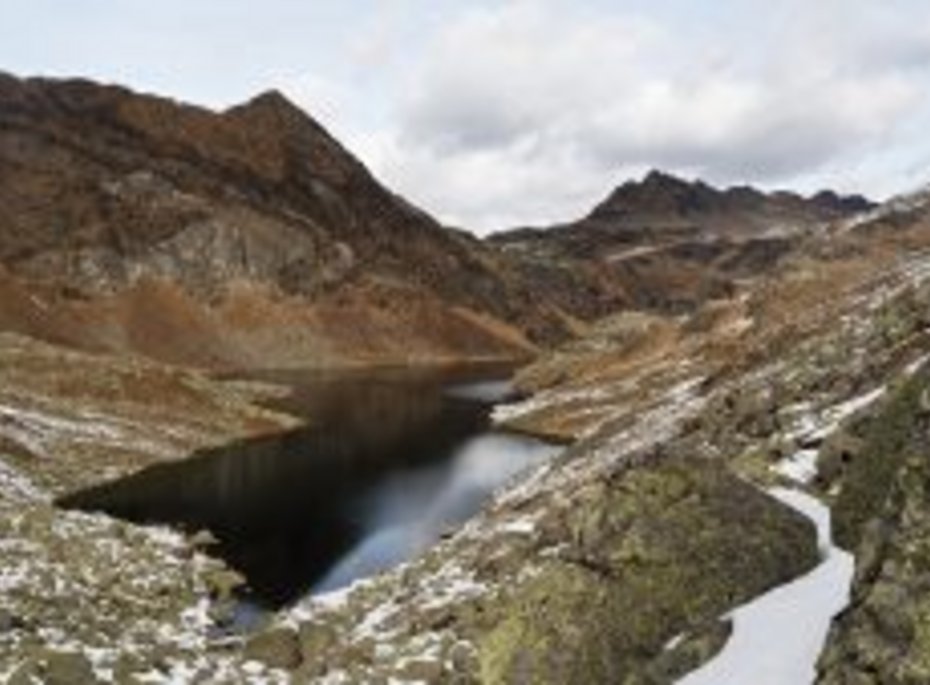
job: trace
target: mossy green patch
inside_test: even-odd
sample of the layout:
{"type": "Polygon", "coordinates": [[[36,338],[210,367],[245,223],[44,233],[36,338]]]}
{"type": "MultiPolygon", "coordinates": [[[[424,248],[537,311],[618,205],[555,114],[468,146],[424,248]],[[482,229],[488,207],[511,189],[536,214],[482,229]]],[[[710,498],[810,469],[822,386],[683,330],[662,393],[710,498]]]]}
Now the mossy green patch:
{"type": "Polygon", "coordinates": [[[864,525],[879,515],[888,496],[895,478],[908,454],[925,446],[926,412],[921,401],[928,388],[928,376],[923,372],[902,385],[891,397],[876,417],[870,422],[865,436],[863,449],[850,464],[842,482],[842,488],[833,509],[834,532],[837,543],[849,550],[854,550],[861,539],[864,525]]]}
{"type": "Polygon", "coordinates": [[[809,521],[715,465],[693,460],[633,469],[587,493],[566,521],[575,543],[557,558],[544,564],[533,577],[518,587],[494,609],[498,621],[478,639],[481,677],[484,683],[617,683],[650,682],[645,674],[668,640],[684,630],[706,624],[732,607],[810,568],[817,560],[815,533],[809,521]]]}

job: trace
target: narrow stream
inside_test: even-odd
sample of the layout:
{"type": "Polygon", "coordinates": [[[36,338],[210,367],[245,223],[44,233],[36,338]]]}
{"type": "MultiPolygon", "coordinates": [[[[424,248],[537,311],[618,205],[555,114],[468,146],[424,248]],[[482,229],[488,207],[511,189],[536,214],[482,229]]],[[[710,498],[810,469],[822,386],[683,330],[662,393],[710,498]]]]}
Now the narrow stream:
{"type": "Polygon", "coordinates": [[[702,667],[679,681],[679,685],[803,685],[815,682],[816,663],[824,645],[832,618],[848,605],[855,560],[852,555],[832,544],[830,509],[813,497],[799,491],[785,488],[774,488],[768,493],[806,516],[816,525],[822,558],[821,563],[806,575],[761,596],[732,612],[733,634],[720,654],[702,667]]]}
{"type": "Polygon", "coordinates": [[[73,495],[61,501],[64,506],[101,511],[136,522],[173,524],[191,531],[207,529],[220,541],[210,550],[246,576],[250,588],[242,603],[249,616],[291,604],[307,594],[333,590],[398,564],[427,549],[452,527],[474,515],[493,491],[525,469],[549,459],[558,448],[538,441],[493,430],[488,419],[492,405],[510,392],[509,383],[479,374],[475,378],[406,372],[363,375],[312,375],[275,378],[292,384],[293,392],[279,407],[306,417],[308,426],[284,434],[253,439],[200,452],[183,461],[155,466],[128,478],[73,495]]]}

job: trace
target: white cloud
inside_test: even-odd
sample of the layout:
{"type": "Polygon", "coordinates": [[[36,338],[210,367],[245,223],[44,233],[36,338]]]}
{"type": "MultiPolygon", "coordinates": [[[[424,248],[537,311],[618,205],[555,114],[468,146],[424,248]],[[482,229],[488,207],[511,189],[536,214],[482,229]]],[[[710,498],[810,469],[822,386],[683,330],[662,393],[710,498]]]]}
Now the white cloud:
{"type": "Polygon", "coordinates": [[[881,194],[930,180],[930,91],[930,5],[924,0],[521,0],[330,0],[326,1],[166,0],[157,4],[88,0],[81,5],[34,0],[4,9],[0,27],[6,67],[19,73],[80,74],[222,107],[273,85],[291,94],[394,188],[441,218],[476,229],[574,219],[617,184],[653,165],[722,183],[747,181],[811,190],[820,184],[881,194]]]}
{"type": "Polygon", "coordinates": [[[789,184],[798,179],[831,179],[831,168],[848,165],[890,138],[907,117],[927,108],[923,93],[930,60],[930,34],[910,18],[872,9],[868,3],[791,3],[782,14],[769,16],[759,2],[759,23],[737,36],[698,30],[656,14],[577,9],[577,4],[555,0],[518,0],[461,12],[447,21],[419,50],[418,67],[398,81],[403,87],[390,126],[366,138],[374,166],[395,186],[442,217],[481,230],[514,224],[570,219],[588,209],[610,187],[646,167],[659,166],[721,182],[789,184]]]}
{"type": "Polygon", "coordinates": [[[567,26],[548,4],[526,1],[506,4],[496,9],[480,9],[457,19],[433,37],[421,59],[422,67],[410,80],[410,95],[400,104],[402,133],[410,141],[423,140],[443,151],[461,148],[467,150],[511,144],[516,139],[547,132],[555,124],[562,124],[603,99],[604,90],[633,76],[631,67],[637,57],[656,36],[652,25],[640,19],[572,16],[567,26]]]}

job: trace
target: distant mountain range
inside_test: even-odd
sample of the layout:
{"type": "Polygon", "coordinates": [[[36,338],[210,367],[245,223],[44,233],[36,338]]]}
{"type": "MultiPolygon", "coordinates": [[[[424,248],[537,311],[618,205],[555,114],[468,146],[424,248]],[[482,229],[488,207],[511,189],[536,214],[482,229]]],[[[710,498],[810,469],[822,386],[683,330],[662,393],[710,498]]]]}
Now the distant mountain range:
{"type": "Polygon", "coordinates": [[[583,272],[589,287],[585,295],[563,303],[566,292],[554,288],[551,296],[573,310],[596,316],[627,307],[675,311],[692,308],[707,298],[730,294],[740,280],[762,274],[821,227],[875,209],[875,204],[860,196],[842,197],[828,190],[806,198],[790,192],[764,193],[747,186],[719,190],[701,181],[691,182],[654,170],[641,181],[632,181],[620,186],[584,217],[575,222],[543,228],[525,228],[496,234],[490,240],[519,263],[524,273],[549,273],[550,283],[583,272]]]}
{"type": "Polygon", "coordinates": [[[722,191],[655,172],[641,182],[624,184],[580,222],[546,229],[522,229],[483,240],[446,227],[387,189],[317,123],[278,92],[269,92],[222,113],[82,80],[21,79],[0,74],[0,328],[82,348],[138,352],[169,361],[213,367],[270,367],[520,358],[568,336],[589,321],[619,307],[678,308],[727,292],[735,279],[758,272],[790,250],[805,230],[873,208],[866,199],[822,193],[810,198],[738,188],[722,191]]]}

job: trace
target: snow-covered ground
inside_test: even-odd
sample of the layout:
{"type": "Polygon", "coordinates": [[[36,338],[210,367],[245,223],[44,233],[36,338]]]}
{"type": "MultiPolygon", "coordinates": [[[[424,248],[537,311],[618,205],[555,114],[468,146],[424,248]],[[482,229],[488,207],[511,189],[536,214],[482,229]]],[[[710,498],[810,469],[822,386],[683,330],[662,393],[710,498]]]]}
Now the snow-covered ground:
{"type": "Polygon", "coordinates": [[[731,615],[734,627],[732,636],[720,654],[701,668],[679,681],[679,685],[801,685],[814,682],[816,675],[815,666],[828,632],[831,619],[847,605],[854,571],[854,561],[852,555],[834,546],[831,541],[829,509],[815,498],[795,490],[771,489],[770,494],[809,518],[817,527],[819,544],[823,555],[822,563],[808,574],[794,581],[779,587],[734,610],[731,615]]]}
{"type": "Polygon", "coordinates": [[[817,463],[818,453],[817,449],[801,449],[772,466],[772,470],[790,480],[803,484],[810,484],[817,475],[818,471],[817,463]]]}

